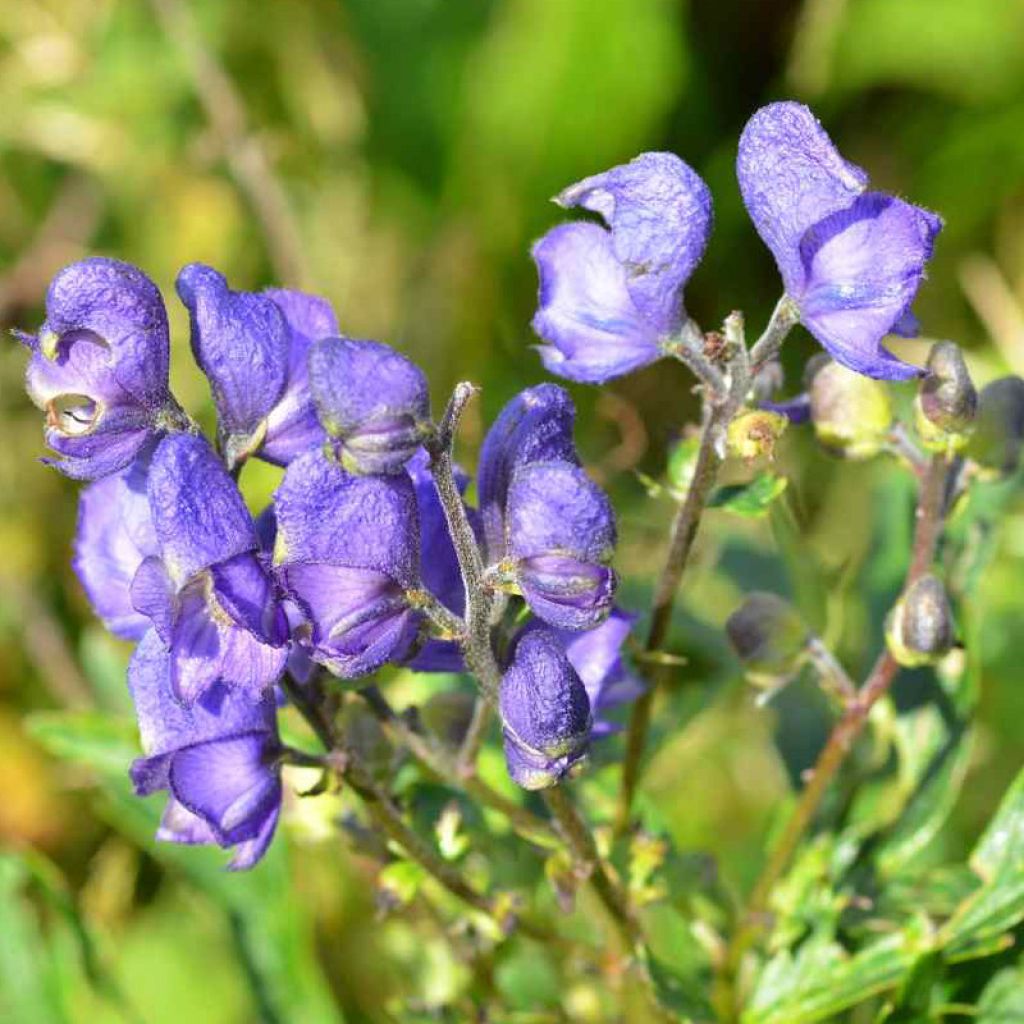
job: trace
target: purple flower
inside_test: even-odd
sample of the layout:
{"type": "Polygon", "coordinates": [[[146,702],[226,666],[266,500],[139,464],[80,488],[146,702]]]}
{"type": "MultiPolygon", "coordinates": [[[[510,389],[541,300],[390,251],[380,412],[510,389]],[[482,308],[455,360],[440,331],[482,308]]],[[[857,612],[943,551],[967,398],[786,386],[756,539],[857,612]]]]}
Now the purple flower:
{"type": "Polygon", "coordinates": [[[151,620],[170,651],[171,685],[179,700],[191,705],[216,683],[245,690],[250,700],[261,698],[281,676],[287,657],[287,624],[271,578],[259,556],[255,527],[235,483],[204,439],[184,434],[167,437],[157,448],[149,470],[148,495],[160,556],[148,557],[141,564],[131,584],[132,605],[151,620]]]}
{"type": "Polygon", "coordinates": [[[193,706],[185,707],[178,702],[172,680],[172,655],[152,629],[137,647],[128,670],[129,685],[135,705],[145,757],[134,761],[130,773],[138,796],[166,790],[170,795],[156,838],[183,844],[216,845],[236,848],[230,866],[232,870],[249,869],[266,853],[279,817],[282,791],[277,759],[280,749],[275,719],[276,704],[272,693],[255,702],[249,695],[216,682],[193,706]]]}
{"type": "Polygon", "coordinates": [[[762,108],[749,121],[739,142],[737,169],[743,199],[758,231],[777,261],[787,294],[798,305],[801,321],[836,361],[857,372],[880,379],[910,379],[922,371],[897,359],[880,344],[887,333],[913,336],[918,330],[911,308],[942,222],[937,215],[884,193],[867,191],[869,178],[861,168],[844,161],[808,107],[786,101],[762,108]]]}
{"type": "Polygon", "coordinates": [[[80,497],[73,566],[96,612],[110,631],[122,639],[139,640],[151,626],[150,620],[135,609],[131,597],[131,583],[145,558],[159,555],[159,546],[151,514],[147,489],[148,458],[140,457],[130,467],[95,482],[83,490],[80,497]]]}
{"type": "Polygon", "coordinates": [[[572,380],[597,384],[652,363],[664,355],[664,344],[680,333],[685,321],[681,291],[704,253],[712,223],[711,197],[707,186],[689,166],[671,153],[645,153],[628,163],[570,186],[555,199],[563,207],[581,207],[601,214],[609,228],[585,221],[558,225],[535,245],[532,253],[540,275],[539,305],[532,327],[547,344],[539,348],[548,371],[572,380]]]}
{"type": "Polygon", "coordinates": [[[521,787],[532,790],[547,788],[556,784],[585,756],[591,728],[591,711],[586,689],[570,662],[560,641],[551,630],[541,628],[524,632],[516,642],[511,663],[502,677],[499,697],[506,761],[510,776],[521,787]]]}
{"type": "Polygon", "coordinates": [[[389,346],[373,341],[339,338],[320,339],[311,349],[309,364],[310,385],[320,420],[329,435],[337,440],[339,458],[344,468],[354,473],[383,474],[399,472],[420,446],[430,426],[429,392],[422,370],[389,346]]]}
{"type": "Polygon", "coordinates": [[[268,417],[283,397],[288,374],[291,337],[283,312],[269,296],[230,290],[223,276],[211,267],[196,263],[185,266],[178,274],[175,288],[190,314],[192,351],[198,364],[209,379],[218,415],[218,440],[230,467],[254,454],[264,441],[268,417]]]}
{"type": "Polygon", "coordinates": [[[614,551],[616,536],[614,513],[606,496],[580,467],[561,461],[527,463],[514,474],[508,493],[507,530],[510,572],[532,611],[547,623],[563,629],[577,630],[593,628],[609,614],[618,580],[608,564],[614,551]]]}
{"type": "Polygon", "coordinates": [[[96,479],[127,467],[148,441],[161,431],[179,425],[182,415],[168,388],[169,342],[167,315],[156,285],[138,269],[116,260],[97,257],[74,263],[58,273],[49,286],[46,304],[47,317],[37,335],[18,334],[31,353],[25,383],[32,401],[46,413],[46,442],[61,458],[52,464],[75,479],[96,479]]]}
{"type": "Polygon", "coordinates": [[[260,457],[274,464],[285,466],[295,457],[324,442],[326,435],[318,419],[310,390],[308,369],[309,351],[314,341],[336,335],[339,330],[333,310],[326,300],[297,291],[270,289],[262,293],[274,301],[284,315],[290,337],[285,385],[282,395],[267,417],[264,441],[258,453],[260,457]]]}
{"type": "Polygon", "coordinates": [[[277,527],[274,561],[278,576],[289,597],[299,605],[308,620],[306,641],[314,659],[342,678],[353,678],[372,672],[388,661],[400,661],[407,655],[419,629],[421,614],[411,608],[406,593],[417,587],[419,542],[416,497],[408,474],[361,477],[347,473],[317,449],[291,462],[275,495],[277,527]]]}
{"type": "Polygon", "coordinates": [[[579,460],[573,439],[575,409],[570,395],[558,385],[546,383],[522,391],[506,405],[487,433],[480,452],[478,476],[478,493],[488,556],[493,561],[499,561],[505,555],[505,509],[510,482],[516,469],[529,462],[559,460],[578,465],[579,460]]]}
{"type": "Polygon", "coordinates": [[[637,617],[615,607],[603,623],[591,630],[580,632],[550,629],[535,621],[526,626],[521,635],[536,630],[545,630],[555,636],[562,645],[570,663],[585,687],[593,717],[592,736],[598,738],[618,731],[620,726],[605,716],[617,707],[632,702],[645,692],[646,684],[623,663],[622,649],[637,617]]]}

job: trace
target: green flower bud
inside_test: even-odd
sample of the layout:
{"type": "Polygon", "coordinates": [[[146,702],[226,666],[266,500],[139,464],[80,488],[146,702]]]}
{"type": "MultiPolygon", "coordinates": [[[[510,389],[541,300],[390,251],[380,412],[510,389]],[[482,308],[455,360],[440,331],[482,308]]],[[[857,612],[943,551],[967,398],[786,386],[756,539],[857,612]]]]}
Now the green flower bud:
{"type": "Polygon", "coordinates": [[[778,413],[767,410],[756,410],[745,412],[736,417],[729,425],[727,432],[727,444],[729,453],[750,463],[761,457],[773,458],[777,442],[788,426],[788,418],[778,413]]]}
{"type": "Polygon", "coordinates": [[[1022,443],[1024,439],[1024,380],[1017,376],[1008,376],[991,382],[980,391],[975,428],[966,449],[966,455],[978,465],[994,476],[1012,474],[1018,468],[1022,443]]]}
{"type": "Polygon", "coordinates": [[[978,396],[959,347],[954,342],[942,341],[934,344],[928,358],[927,373],[915,402],[915,412],[918,432],[924,445],[932,451],[959,451],[966,445],[977,413],[978,396]]]}
{"type": "Polygon", "coordinates": [[[811,418],[819,441],[827,448],[849,459],[868,459],[877,454],[887,439],[893,420],[893,411],[888,391],[883,383],[854,372],[830,360],[814,372],[809,384],[811,418]]]}
{"type": "Polygon", "coordinates": [[[730,642],[745,669],[748,680],[754,685],[769,689],[777,687],[798,669],[806,653],[812,634],[795,609],[786,601],[774,594],[766,592],[751,592],[726,621],[725,629],[730,642]]]}
{"type": "Polygon", "coordinates": [[[945,588],[940,580],[933,575],[926,575],[916,581],[902,596],[888,617],[886,624],[886,639],[891,654],[900,665],[907,667],[917,667],[937,663],[952,647],[954,630],[952,615],[945,588]]]}

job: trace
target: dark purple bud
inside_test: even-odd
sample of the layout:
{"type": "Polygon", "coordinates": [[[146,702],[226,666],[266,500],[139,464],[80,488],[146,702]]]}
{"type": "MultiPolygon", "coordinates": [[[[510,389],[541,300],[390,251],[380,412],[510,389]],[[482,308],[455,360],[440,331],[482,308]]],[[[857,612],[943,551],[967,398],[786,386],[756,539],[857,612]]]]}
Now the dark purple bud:
{"type": "Polygon", "coordinates": [[[19,335],[31,352],[25,383],[33,402],[46,412],[46,443],[61,457],[53,463],[67,475],[77,479],[95,479],[125,468],[158,432],[181,425],[182,415],[168,388],[169,340],[166,312],[159,291],[146,274],[127,264],[104,258],[91,258],[68,266],[52,280],[47,297],[47,316],[37,336],[19,335]]]}
{"type": "Polygon", "coordinates": [[[499,700],[508,770],[514,781],[525,789],[542,789],[555,785],[585,755],[591,727],[591,712],[586,689],[571,664],[558,638],[549,630],[537,629],[522,634],[516,643],[511,664],[502,677],[499,700]]]}
{"type": "Polygon", "coordinates": [[[739,143],[737,171],[744,201],[757,230],[774,255],[788,295],[799,307],[801,321],[836,360],[856,372],[880,379],[910,379],[922,371],[899,360],[881,345],[888,333],[912,336],[918,328],[910,310],[943,221],[935,214],[888,195],[867,191],[868,179],[863,169],[844,161],[809,108],[789,101],[763,107],[749,120],[739,143]]]}
{"type": "Polygon", "coordinates": [[[558,460],[575,464],[579,463],[573,438],[575,408],[569,394],[557,385],[546,383],[522,391],[506,405],[487,433],[480,451],[478,477],[478,493],[489,559],[496,562],[505,555],[505,529],[504,520],[509,486],[515,469],[530,462],[558,460]]]}
{"type": "Polygon", "coordinates": [[[521,467],[514,476],[508,494],[507,536],[512,575],[532,611],[547,623],[563,629],[590,629],[609,614],[618,580],[609,565],[616,541],[614,513],[606,496],[581,468],[565,462],[536,462],[521,467]]]}
{"type": "Polygon", "coordinates": [[[268,296],[230,290],[224,276],[211,267],[196,263],[183,267],[178,276],[175,288],[190,314],[192,350],[198,364],[209,379],[218,415],[219,441],[230,466],[254,454],[263,442],[267,427],[267,419],[282,398],[288,373],[290,334],[284,316],[276,303],[268,296]]]}
{"type": "Polygon", "coordinates": [[[580,206],[601,214],[609,228],[581,221],[556,227],[535,245],[533,254],[540,276],[539,307],[533,321],[534,330],[547,344],[539,349],[545,365],[552,373],[574,380],[597,384],[654,362],[664,354],[662,345],[681,329],[683,321],[682,289],[703,254],[711,229],[711,197],[706,185],[688,165],[670,153],[646,153],[627,164],[581,181],[565,190],[556,200],[565,207],[580,206]]]}
{"type": "Polygon", "coordinates": [[[952,647],[954,636],[953,618],[945,588],[939,578],[929,574],[915,581],[903,594],[891,613],[886,624],[886,637],[890,651],[897,662],[904,667],[918,667],[938,662],[952,647]]]}
{"type": "Polygon", "coordinates": [[[165,789],[170,794],[157,839],[188,844],[214,844],[235,849],[231,869],[249,869],[263,856],[272,838],[279,815],[282,792],[277,760],[280,749],[276,727],[276,706],[272,693],[256,702],[242,692],[219,685],[210,688],[198,702],[186,708],[177,701],[172,682],[171,655],[155,632],[151,630],[138,646],[129,668],[129,686],[134,700],[145,757],[133,762],[131,773],[137,794],[146,795],[165,789]]]}
{"type": "Polygon", "coordinates": [[[771,689],[776,687],[795,672],[806,653],[811,634],[801,617],[787,601],[770,592],[751,592],[725,622],[725,630],[733,649],[743,664],[748,680],[755,685],[771,689]]]}
{"type": "Polygon", "coordinates": [[[991,382],[981,390],[975,427],[966,451],[967,456],[986,472],[1005,476],[1016,472],[1020,462],[1021,447],[1024,442],[1024,380],[1017,376],[1007,376],[991,382]]]}
{"type": "Polygon", "coordinates": [[[292,461],[274,498],[278,524],[274,560],[282,585],[307,618],[308,642],[313,658],[344,679],[370,673],[388,661],[401,661],[408,653],[419,628],[420,614],[411,608],[406,593],[419,585],[417,503],[408,474],[362,477],[349,474],[317,450],[292,461]]]}
{"type": "Polygon", "coordinates": [[[918,433],[927,448],[938,451],[954,451],[962,449],[966,444],[977,413],[978,395],[958,344],[948,341],[939,341],[932,346],[926,366],[927,375],[922,382],[916,405],[918,433]]]}
{"type": "Polygon", "coordinates": [[[339,338],[327,338],[316,342],[311,349],[309,364],[310,384],[320,420],[328,434],[338,442],[340,462],[349,472],[364,474],[396,473],[401,470],[421,445],[431,428],[428,385],[421,370],[389,346],[377,342],[339,338]]]}
{"type": "Polygon", "coordinates": [[[234,481],[205,440],[197,436],[178,434],[166,438],[153,454],[147,490],[161,556],[143,561],[132,584],[133,607],[149,617],[171,651],[170,668],[174,691],[184,702],[193,703],[218,682],[245,690],[253,699],[270,690],[283,671],[287,657],[287,623],[271,579],[260,558],[255,527],[234,481]]]}
{"type": "Polygon", "coordinates": [[[160,553],[150,510],[146,484],[148,460],[143,458],[123,470],[95,482],[83,490],[80,496],[73,565],[94,609],[110,631],[122,639],[139,640],[150,626],[150,620],[135,609],[132,599],[132,582],[144,560],[160,553]]]}
{"type": "Polygon", "coordinates": [[[627,667],[623,659],[623,647],[636,620],[636,616],[614,607],[607,619],[594,629],[583,631],[554,630],[534,620],[525,627],[521,635],[537,630],[543,630],[556,636],[563,647],[570,663],[580,678],[587,692],[593,717],[592,736],[598,738],[618,731],[621,727],[607,716],[617,708],[633,701],[645,691],[647,684],[627,667]]]}
{"type": "Polygon", "coordinates": [[[261,458],[278,465],[286,466],[293,458],[323,443],[326,436],[317,416],[310,389],[308,371],[309,351],[314,341],[339,334],[339,328],[332,308],[326,300],[300,292],[280,289],[269,289],[262,294],[274,301],[284,315],[290,337],[285,387],[280,399],[267,417],[264,441],[258,453],[261,458]]]}

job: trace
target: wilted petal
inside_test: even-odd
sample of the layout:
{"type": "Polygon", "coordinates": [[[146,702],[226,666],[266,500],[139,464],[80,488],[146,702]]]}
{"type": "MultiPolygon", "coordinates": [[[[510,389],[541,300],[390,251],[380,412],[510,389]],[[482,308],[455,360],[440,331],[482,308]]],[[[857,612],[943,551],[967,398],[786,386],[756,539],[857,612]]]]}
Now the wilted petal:
{"type": "Polygon", "coordinates": [[[873,191],[857,198],[850,206],[821,220],[804,234],[799,247],[807,281],[799,298],[803,322],[836,360],[851,369],[879,379],[911,379],[923,371],[902,362],[881,346],[881,339],[899,322],[906,328],[906,314],[924,276],[941,221],[918,207],[873,191]]]}
{"type": "Polygon", "coordinates": [[[205,439],[192,435],[176,434],[163,439],[153,456],[149,478],[149,498],[164,563],[179,588],[198,572],[210,566],[256,548],[257,543],[253,522],[235,483],[205,439]]]}
{"type": "Polygon", "coordinates": [[[348,470],[363,473],[393,473],[401,470],[419,447],[430,422],[429,394],[426,379],[418,367],[391,347],[378,342],[337,337],[322,339],[312,346],[309,362],[310,385],[320,420],[328,433],[340,442],[340,459],[348,470]]]}
{"type": "Polygon", "coordinates": [[[279,465],[287,465],[292,459],[323,442],[326,435],[318,419],[309,386],[308,367],[309,350],[314,340],[337,335],[340,331],[333,311],[327,300],[297,291],[269,288],[263,294],[274,301],[284,315],[290,334],[287,377],[283,394],[267,418],[265,439],[259,452],[260,457],[279,465]]]}
{"type": "Polygon", "coordinates": [[[131,592],[132,581],[143,560],[158,553],[158,545],[147,496],[145,459],[124,471],[98,481],[83,490],[80,497],[73,566],[94,609],[111,632],[124,639],[139,640],[149,627],[148,619],[134,608],[131,592]]]}
{"type": "Polygon", "coordinates": [[[512,661],[501,680],[499,702],[510,772],[520,785],[528,785],[524,778],[528,775],[531,789],[554,784],[576,758],[585,751],[591,728],[591,711],[586,691],[555,635],[548,630],[538,629],[521,634],[514,648],[512,661]]]}
{"type": "Polygon", "coordinates": [[[560,225],[546,234],[531,250],[540,278],[538,310],[532,321],[533,329],[547,344],[538,349],[547,369],[556,375],[579,382],[601,383],[652,363],[661,357],[659,330],[645,320],[629,292],[627,272],[614,253],[610,233],[599,225],[581,222],[560,225]]]}
{"type": "Polygon", "coordinates": [[[850,205],[867,188],[868,176],[862,169],[844,160],[809,108],[795,102],[779,102],[761,108],[749,120],[740,138],[737,161],[737,173],[744,202],[757,230],[775,257],[788,293],[795,295],[802,290],[804,270],[799,255],[800,242],[807,230],[825,217],[850,205]]]}
{"type": "Polygon", "coordinates": [[[579,463],[573,438],[575,408],[569,394],[557,385],[546,383],[522,391],[506,405],[487,433],[479,456],[478,489],[481,515],[490,559],[495,562],[505,555],[504,515],[510,481],[516,468],[529,462],[558,460],[574,464],[579,463]]]}
{"type": "Polygon", "coordinates": [[[264,422],[282,397],[288,372],[290,337],[285,318],[277,304],[268,296],[231,290],[223,276],[211,267],[196,263],[184,267],[177,277],[176,288],[190,315],[192,349],[196,360],[210,381],[218,414],[220,434],[228,451],[249,454],[258,446],[264,422]]]}
{"type": "Polygon", "coordinates": [[[291,462],[274,497],[278,525],[274,560],[276,565],[310,562],[377,570],[407,589],[418,583],[418,556],[419,542],[416,499],[410,478],[404,473],[383,477],[354,476],[344,471],[319,451],[310,452],[291,462]]]}
{"type": "Polygon", "coordinates": [[[565,207],[580,206],[601,214],[610,227],[613,253],[625,271],[626,287],[639,313],[662,336],[679,330],[682,319],[682,288],[705,252],[712,221],[712,203],[709,189],[693,169],[672,153],[656,152],[642,154],[631,162],[587,178],[563,191],[556,200],[565,207]]]}

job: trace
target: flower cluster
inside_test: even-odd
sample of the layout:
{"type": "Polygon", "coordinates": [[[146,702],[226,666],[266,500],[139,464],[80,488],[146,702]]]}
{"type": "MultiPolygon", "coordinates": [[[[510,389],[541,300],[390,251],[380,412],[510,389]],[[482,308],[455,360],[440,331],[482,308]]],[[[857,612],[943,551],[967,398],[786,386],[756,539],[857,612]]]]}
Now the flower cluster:
{"type": "MultiPolygon", "coordinates": [[[[192,264],[180,272],[176,288],[190,315],[192,353],[210,382],[217,413],[217,441],[207,441],[170,393],[168,318],[157,287],[139,270],[114,260],[93,257],[62,270],[49,289],[46,321],[36,335],[21,337],[29,349],[28,389],[47,416],[46,438],[68,476],[91,481],[81,495],[74,565],[94,609],[115,635],[138,643],[128,673],[145,755],[131,769],[138,793],[169,792],[159,838],[234,847],[233,868],[248,868],[260,858],[274,834],[282,797],[280,769],[289,754],[277,735],[277,714],[292,686],[307,686],[316,667],[343,680],[361,680],[390,662],[418,671],[461,672],[467,595],[446,509],[434,477],[435,437],[426,378],[408,359],[382,343],[344,338],[326,301],[293,291],[237,292],[212,268],[192,264]],[[263,459],[285,470],[271,506],[253,517],[237,483],[249,458],[263,459]]],[[[633,619],[613,607],[615,524],[610,502],[582,469],[573,441],[574,408],[566,391],[544,384],[517,396],[502,413],[484,442],[479,475],[480,510],[463,508],[496,605],[522,599],[532,615],[508,641],[498,699],[510,775],[526,788],[556,784],[584,756],[591,736],[614,728],[605,713],[640,692],[619,654],[633,619]]],[[[455,486],[465,492],[470,477],[457,469],[455,486]]]]}

